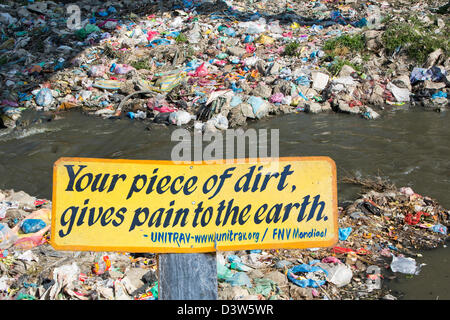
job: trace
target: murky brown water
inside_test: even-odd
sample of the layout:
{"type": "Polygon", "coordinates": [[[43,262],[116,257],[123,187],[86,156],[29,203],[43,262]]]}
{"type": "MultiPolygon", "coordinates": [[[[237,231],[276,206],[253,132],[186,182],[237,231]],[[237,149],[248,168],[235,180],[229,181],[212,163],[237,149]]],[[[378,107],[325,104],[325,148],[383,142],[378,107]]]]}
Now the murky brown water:
{"type": "MultiPolygon", "coordinates": [[[[317,115],[295,114],[269,119],[250,125],[251,128],[275,128],[280,130],[280,156],[329,156],[336,161],[339,179],[348,174],[367,176],[381,175],[388,178],[398,186],[411,186],[416,192],[436,198],[445,208],[450,208],[450,131],[448,127],[450,114],[419,111],[398,111],[385,111],[381,120],[369,121],[353,116],[341,114],[321,114],[317,115]]],[[[154,126],[148,131],[144,123],[127,119],[119,120],[105,120],[85,116],[75,111],[64,115],[65,119],[32,126],[23,130],[8,132],[4,130],[0,131],[0,188],[23,190],[35,196],[51,199],[53,162],[62,157],[85,157],[164,160],[170,158],[171,149],[176,144],[169,139],[174,127],[154,126]]],[[[401,276],[390,284],[391,288],[402,292],[405,299],[450,299],[449,283],[450,269],[446,266],[450,256],[448,247],[422,253],[424,257],[417,261],[427,264],[418,276],[411,277],[401,276]]],[[[338,194],[340,201],[354,199],[360,190],[356,187],[339,183],[338,194]]]]}

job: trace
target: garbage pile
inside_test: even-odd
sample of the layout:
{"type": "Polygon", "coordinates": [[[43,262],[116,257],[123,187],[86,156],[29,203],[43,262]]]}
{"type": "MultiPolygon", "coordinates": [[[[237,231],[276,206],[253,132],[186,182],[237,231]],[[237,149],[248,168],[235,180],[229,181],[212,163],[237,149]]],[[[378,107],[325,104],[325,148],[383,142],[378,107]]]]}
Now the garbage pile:
{"type": "Polygon", "coordinates": [[[220,294],[223,299],[350,299],[397,299],[390,291],[387,285],[387,280],[395,279],[397,273],[417,276],[424,265],[416,261],[415,257],[421,257],[421,253],[416,253],[418,249],[432,249],[446,244],[450,219],[450,211],[444,209],[435,201],[430,198],[416,194],[409,186],[383,192],[371,191],[344,208],[339,208],[339,241],[333,248],[314,248],[303,250],[276,250],[266,251],[256,250],[248,252],[225,253],[218,262],[218,269],[220,284],[220,294]]]}
{"type": "Polygon", "coordinates": [[[49,238],[51,223],[51,202],[44,199],[37,199],[21,191],[6,190],[0,192],[0,300],[7,300],[108,300],[112,299],[125,300],[154,300],[158,298],[156,271],[155,254],[127,254],[123,253],[55,251],[49,243],[49,238]]]}
{"type": "MultiPolygon", "coordinates": [[[[333,248],[314,248],[298,250],[258,250],[217,253],[218,291],[220,299],[382,299],[396,299],[389,290],[385,280],[394,278],[397,273],[417,275],[424,265],[414,259],[421,256],[415,250],[445,245],[450,223],[450,211],[443,209],[435,200],[415,193],[410,187],[382,192],[370,191],[344,208],[339,207],[339,241],[333,248]]],[[[51,220],[51,202],[44,199],[37,199],[22,191],[4,190],[0,192],[0,299],[9,300],[158,300],[157,257],[152,253],[139,254],[134,253],[55,251],[49,243],[51,220]]]]}
{"type": "Polygon", "coordinates": [[[55,114],[74,109],[105,118],[127,117],[134,120],[175,125],[188,125],[200,130],[220,130],[244,125],[248,122],[283,113],[299,113],[340,112],[353,114],[369,119],[377,119],[383,107],[420,104],[438,110],[448,108],[449,67],[448,38],[439,38],[449,32],[448,14],[441,13],[445,1],[437,1],[432,5],[419,2],[413,6],[407,1],[314,1],[304,0],[270,1],[226,0],[140,1],[118,0],[103,2],[86,0],[73,3],[77,8],[68,10],[70,3],[48,1],[10,2],[0,5],[0,21],[2,32],[0,42],[0,81],[3,88],[0,99],[0,127],[15,128],[24,109],[49,111],[55,114]],[[407,31],[415,20],[420,22],[420,31],[401,38],[404,42],[395,42],[390,34],[398,34],[397,27],[407,31]],[[425,49],[417,50],[411,45],[418,43],[425,49]],[[435,21],[427,17],[430,13],[436,16],[435,21]],[[391,22],[403,22],[408,28],[391,22]],[[419,63],[407,54],[423,61],[419,63]]]}

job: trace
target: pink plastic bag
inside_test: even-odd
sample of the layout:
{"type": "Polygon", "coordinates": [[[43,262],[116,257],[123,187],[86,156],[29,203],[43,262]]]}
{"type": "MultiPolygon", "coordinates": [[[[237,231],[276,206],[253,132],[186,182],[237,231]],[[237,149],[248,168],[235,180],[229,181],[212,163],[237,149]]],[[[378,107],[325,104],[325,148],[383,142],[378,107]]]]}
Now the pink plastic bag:
{"type": "Polygon", "coordinates": [[[159,35],[159,32],[150,30],[150,31],[147,32],[147,40],[150,41],[157,35],[159,35]]]}
{"type": "Polygon", "coordinates": [[[107,71],[107,67],[103,65],[93,65],[89,71],[89,75],[92,77],[103,77],[103,76],[107,71]]]}
{"type": "Polygon", "coordinates": [[[202,63],[195,71],[194,73],[190,73],[189,75],[195,77],[203,77],[207,76],[209,72],[208,71],[205,65],[205,63],[202,63]]]}
{"type": "Polygon", "coordinates": [[[273,103],[281,103],[284,97],[285,96],[281,93],[276,93],[270,97],[270,102],[273,103]]]}
{"type": "Polygon", "coordinates": [[[255,46],[250,44],[246,44],[245,50],[246,48],[247,53],[254,53],[256,51],[256,47],[255,46]]]}
{"type": "Polygon", "coordinates": [[[117,64],[114,70],[115,75],[116,74],[126,74],[135,69],[131,66],[126,64],[117,64]]]}
{"type": "Polygon", "coordinates": [[[342,263],[339,259],[333,256],[328,256],[330,257],[323,258],[321,262],[324,263],[338,263],[338,264],[342,263]]]}
{"type": "Polygon", "coordinates": [[[167,106],[163,106],[161,107],[154,107],[153,110],[163,113],[170,112],[174,112],[178,110],[167,106]]]}

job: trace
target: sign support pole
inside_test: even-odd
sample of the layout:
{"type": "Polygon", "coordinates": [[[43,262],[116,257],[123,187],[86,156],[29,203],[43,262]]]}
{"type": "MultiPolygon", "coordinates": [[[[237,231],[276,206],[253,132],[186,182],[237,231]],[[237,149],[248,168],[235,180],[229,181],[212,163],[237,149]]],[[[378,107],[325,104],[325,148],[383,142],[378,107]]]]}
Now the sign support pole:
{"type": "Polygon", "coordinates": [[[217,267],[216,252],[213,253],[178,253],[158,254],[158,300],[218,300],[217,267]]]}

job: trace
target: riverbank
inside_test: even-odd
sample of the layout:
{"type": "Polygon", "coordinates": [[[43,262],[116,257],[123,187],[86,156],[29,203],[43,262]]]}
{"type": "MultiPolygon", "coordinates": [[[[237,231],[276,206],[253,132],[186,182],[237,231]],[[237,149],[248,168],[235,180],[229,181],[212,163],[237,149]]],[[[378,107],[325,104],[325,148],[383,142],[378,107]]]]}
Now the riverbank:
{"type": "Polygon", "coordinates": [[[268,2],[231,1],[214,3],[210,1],[158,2],[151,1],[129,2],[112,2],[104,9],[101,3],[77,2],[81,23],[73,27],[74,17],[67,14],[67,1],[54,3],[44,1],[30,4],[18,3],[2,5],[4,33],[0,47],[1,101],[1,127],[27,126],[27,122],[21,121],[21,114],[26,109],[49,112],[48,121],[67,110],[77,108],[88,114],[105,118],[128,117],[135,120],[172,125],[187,125],[203,131],[240,127],[271,115],[306,112],[311,113],[332,112],[347,113],[370,119],[379,118],[381,109],[388,104],[395,107],[416,105],[432,110],[442,111],[448,108],[449,68],[449,20],[444,1],[421,2],[399,1],[379,3],[375,1],[348,1],[344,3],[301,1],[268,2]]]}
{"type": "MultiPolygon", "coordinates": [[[[220,299],[249,299],[254,300],[277,299],[398,299],[389,289],[388,282],[400,274],[418,275],[422,266],[416,262],[418,249],[431,249],[445,245],[447,238],[447,228],[450,224],[450,213],[431,198],[417,194],[409,187],[397,188],[382,180],[356,180],[346,182],[362,184],[373,189],[344,207],[339,207],[339,242],[331,248],[314,248],[299,250],[260,250],[217,253],[219,286],[218,291],[220,299]]],[[[49,242],[51,202],[45,199],[37,199],[21,191],[3,190],[0,194],[2,234],[0,265],[0,290],[3,299],[21,299],[102,300],[157,299],[157,271],[156,256],[150,253],[140,254],[105,252],[74,252],[53,250],[49,242]]]]}

